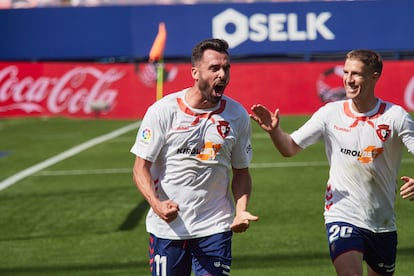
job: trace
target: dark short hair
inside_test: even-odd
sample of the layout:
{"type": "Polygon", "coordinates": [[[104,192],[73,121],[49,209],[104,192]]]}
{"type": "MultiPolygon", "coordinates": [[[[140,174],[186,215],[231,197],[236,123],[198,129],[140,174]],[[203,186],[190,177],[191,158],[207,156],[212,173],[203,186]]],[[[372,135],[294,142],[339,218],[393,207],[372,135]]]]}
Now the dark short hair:
{"type": "Polygon", "coordinates": [[[197,61],[201,60],[201,59],[203,55],[204,51],[209,49],[217,51],[229,55],[228,49],[229,47],[228,42],[222,39],[210,38],[211,39],[206,39],[200,42],[193,48],[192,53],[191,62],[193,66],[194,66],[197,61]]]}
{"type": "Polygon", "coordinates": [[[382,58],[380,54],[374,51],[365,49],[356,49],[358,50],[353,50],[347,53],[346,58],[347,59],[355,59],[359,60],[367,66],[371,73],[376,72],[380,75],[382,74],[383,63],[382,58]]]}

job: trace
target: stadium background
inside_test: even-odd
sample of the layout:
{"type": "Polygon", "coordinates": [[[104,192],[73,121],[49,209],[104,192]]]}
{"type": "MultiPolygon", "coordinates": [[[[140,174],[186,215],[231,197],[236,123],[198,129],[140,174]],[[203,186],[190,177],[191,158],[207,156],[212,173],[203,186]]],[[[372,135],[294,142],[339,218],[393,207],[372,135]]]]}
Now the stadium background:
{"type": "Polygon", "coordinates": [[[325,102],[343,97],[341,64],[345,53],[354,48],[369,48],[379,51],[386,61],[384,74],[379,84],[378,95],[402,105],[410,111],[414,111],[414,61],[414,39],[411,28],[414,24],[412,1],[182,1],[64,1],[12,1],[8,3],[14,8],[0,10],[0,35],[2,39],[0,46],[0,116],[47,116],[94,117],[99,113],[102,118],[119,119],[141,118],[148,106],[155,100],[156,64],[148,64],[148,55],[160,22],[164,22],[167,29],[167,40],[164,56],[164,95],[191,84],[189,61],[192,45],[207,37],[221,37],[230,41],[233,66],[231,84],[226,93],[238,99],[248,109],[252,103],[266,102],[279,107],[284,114],[310,114],[325,102]]]}

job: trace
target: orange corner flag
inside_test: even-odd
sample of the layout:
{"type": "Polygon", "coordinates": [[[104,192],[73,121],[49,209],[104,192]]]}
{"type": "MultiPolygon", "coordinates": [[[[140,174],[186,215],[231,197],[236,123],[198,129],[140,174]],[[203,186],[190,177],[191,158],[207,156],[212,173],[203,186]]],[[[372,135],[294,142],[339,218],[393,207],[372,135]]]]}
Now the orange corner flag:
{"type": "Polygon", "coordinates": [[[149,54],[149,62],[154,62],[159,60],[163,58],[163,54],[165,47],[167,35],[166,27],[164,23],[160,22],[158,28],[158,33],[155,39],[149,54]]]}

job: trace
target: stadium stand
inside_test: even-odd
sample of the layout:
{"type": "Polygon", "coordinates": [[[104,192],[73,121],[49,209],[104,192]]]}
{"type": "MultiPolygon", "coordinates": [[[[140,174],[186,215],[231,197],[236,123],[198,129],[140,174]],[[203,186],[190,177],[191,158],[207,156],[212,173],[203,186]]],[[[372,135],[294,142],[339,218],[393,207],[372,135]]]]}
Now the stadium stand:
{"type": "MultiPolygon", "coordinates": [[[[0,9],[15,8],[29,8],[52,7],[59,7],[72,6],[76,7],[81,6],[92,6],[115,5],[166,5],[187,4],[224,3],[257,3],[261,2],[266,3],[276,2],[280,3],[285,2],[306,2],[317,1],[315,0],[0,0],[0,9]]],[[[327,1],[335,1],[333,0],[324,0],[327,1]]]]}

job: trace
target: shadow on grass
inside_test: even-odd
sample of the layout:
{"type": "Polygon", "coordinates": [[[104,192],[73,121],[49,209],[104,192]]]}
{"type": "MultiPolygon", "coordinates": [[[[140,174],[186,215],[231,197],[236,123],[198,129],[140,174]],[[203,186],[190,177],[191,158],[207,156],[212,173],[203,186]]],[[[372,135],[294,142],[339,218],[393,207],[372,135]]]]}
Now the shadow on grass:
{"type": "MultiPolygon", "coordinates": [[[[259,255],[240,255],[234,254],[233,266],[238,269],[249,268],[254,268],[259,266],[262,268],[289,267],[295,266],[296,267],[313,265],[317,266],[322,262],[326,263],[329,258],[329,252],[317,252],[291,253],[282,253],[259,255]]],[[[139,262],[120,263],[108,264],[93,264],[77,265],[47,266],[32,266],[13,268],[0,268],[0,275],[36,274],[43,275],[57,275],[61,273],[71,273],[76,274],[74,272],[91,274],[105,271],[105,274],[122,270],[129,271],[142,270],[148,267],[148,261],[141,261],[139,262]]],[[[398,250],[398,255],[410,256],[414,256],[414,247],[407,247],[398,250]]]]}
{"type": "MultiPolygon", "coordinates": [[[[120,271],[142,271],[148,268],[148,261],[141,261],[139,262],[120,263],[108,264],[61,265],[49,266],[23,266],[16,268],[0,268],[0,275],[25,275],[29,274],[38,275],[51,275],[68,274],[73,275],[78,274],[87,275],[99,275],[99,273],[105,272],[105,275],[111,274],[116,275],[120,271]]],[[[301,263],[307,266],[311,263],[317,264],[316,259],[324,259],[328,256],[319,252],[310,252],[306,254],[278,254],[252,255],[234,256],[233,266],[238,269],[249,268],[254,268],[258,266],[262,268],[274,268],[284,266],[301,266],[301,263]]]]}
{"type": "Polygon", "coordinates": [[[127,217],[121,225],[119,226],[118,231],[126,231],[133,230],[138,224],[141,220],[146,214],[149,207],[149,205],[145,200],[143,201],[142,201],[129,213],[127,217]]]}
{"type": "MultiPolygon", "coordinates": [[[[278,266],[309,266],[309,264],[319,265],[322,262],[330,262],[329,253],[327,249],[326,251],[321,251],[298,253],[294,252],[290,253],[282,253],[266,254],[258,256],[259,255],[237,255],[237,251],[233,253],[233,265],[238,268],[252,268],[252,264],[265,268],[270,268],[278,266]]],[[[398,249],[397,255],[397,267],[398,265],[398,258],[403,256],[406,257],[414,257],[414,247],[405,247],[398,249]]]]}
{"type": "MultiPolygon", "coordinates": [[[[137,206],[131,211],[121,224],[115,231],[127,231],[134,230],[141,220],[144,219],[149,207],[148,203],[144,199],[144,201],[139,202],[137,206]]],[[[57,233],[41,235],[21,236],[7,237],[0,236],[0,241],[25,240],[29,240],[49,238],[53,237],[57,238],[58,237],[66,237],[84,235],[86,232],[78,232],[74,233],[57,233]]],[[[97,231],[89,232],[89,234],[106,234],[114,231],[101,231],[98,228],[97,231]]]]}
{"type": "Polygon", "coordinates": [[[301,253],[279,253],[259,255],[246,255],[238,256],[237,254],[233,254],[233,265],[238,268],[250,268],[254,267],[269,268],[280,266],[309,266],[309,264],[318,264],[321,262],[326,262],[326,260],[329,260],[329,252],[308,252],[301,253]]]}
{"type": "Polygon", "coordinates": [[[83,272],[86,273],[96,273],[104,271],[109,272],[112,270],[117,271],[122,270],[126,270],[130,271],[135,269],[137,270],[140,268],[148,268],[148,262],[146,261],[144,262],[131,262],[127,263],[105,264],[66,265],[56,266],[29,266],[25,267],[23,266],[16,268],[0,268],[0,275],[36,274],[41,275],[57,275],[60,273],[71,273],[75,274],[83,272]]]}
{"type": "Polygon", "coordinates": [[[401,247],[397,249],[397,261],[398,263],[398,258],[399,256],[414,257],[414,247],[401,247]]]}

